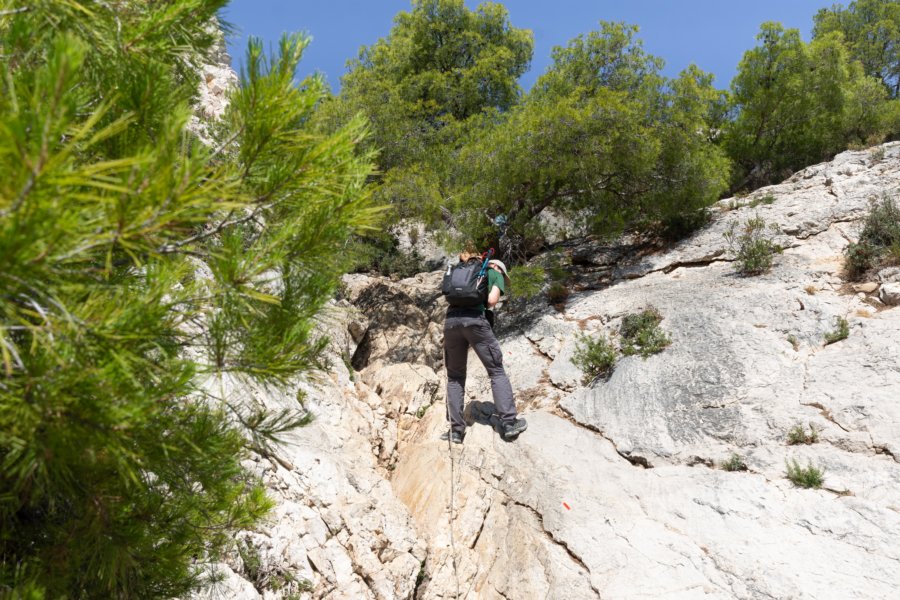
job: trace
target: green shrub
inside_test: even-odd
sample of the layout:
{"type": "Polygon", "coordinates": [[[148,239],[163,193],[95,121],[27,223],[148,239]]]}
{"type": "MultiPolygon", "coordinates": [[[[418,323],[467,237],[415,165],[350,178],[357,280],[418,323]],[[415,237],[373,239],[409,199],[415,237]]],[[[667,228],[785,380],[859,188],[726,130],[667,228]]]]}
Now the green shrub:
{"type": "Polygon", "coordinates": [[[721,468],[726,471],[732,472],[741,471],[747,471],[748,467],[744,461],[743,457],[735,453],[727,460],[721,463],[721,468]]]}
{"type": "Polygon", "coordinates": [[[877,249],[869,243],[862,241],[857,243],[850,243],[845,250],[845,274],[848,279],[853,280],[859,280],[874,266],[878,253],[877,249]]]}
{"type": "Polygon", "coordinates": [[[849,244],[845,251],[845,275],[852,280],[859,280],[870,270],[883,266],[900,262],[900,209],[893,199],[885,197],[880,203],[875,203],[867,216],[858,242],[849,244]]]}
{"type": "Polygon", "coordinates": [[[668,241],[679,241],[691,235],[708,224],[711,219],[711,212],[705,208],[697,210],[670,215],[663,219],[659,225],[659,235],[664,239],[668,241]]]}
{"type": "Polygon", "coordinates": [[[415,249],[409,252],[404,251],[399,248],[396,240],[391,234],[384,232],[364,236],[358,235],[351,237],[345,250],[350,263],[349,268],[350,272],[375,272],[385,276],[395,276],[401,278],[406,278],[427,270],[422,255],[415,249]]]}
{"type": "Polygon", "coordinates": [[[795,459],[786,463],[786,477],[795,485],[799,487],[817,489],[821,487],[824,481],[824,470],[813,466],[810,462],[805,468],[800,466],[795,459]]]}
{"type": "Polygon", "coordinates": [[[553,282],[547,292],[549,303],[555,305],[564,304],[568,298],[570,294],[568,287],[564,283],[558,282],[553,282]]]}
{"type": "Polygon", "coordinates": [[[790,333],[787,337],[787,341],[791,344],[794,350],[797,351],[799,350],[799,342],[798,338],[794,335],[790,333]]]}
{"type": "Polygon", "coordinates": [[[509,273],[510,279],[513,283],[508,291],[509,298],[513,300],[523,299],[524,300],[530,300],[540,293],[547,275],[545,270],[539,266],[519,266],[510,268],[509,273]]]}
{"type": "Polygon", "coordinates": [[[847,320],[842,317],[836,317],[835,321],[836,329],[825,334],[825,344],[827,345],[846,339],[849,335],[849,325],[847,320]]]}
{"type": "Polygon", "coordinates": [[[883,259],[883,264],[900,265],[900,241],[896,241],[886,250],[886,255],[883,259]]]}
{"type": "Polygon", "coordinates": [[[755,198],[746,205],[752,208],[757,207],[762,204],[767,205],[771,205],[776,201],[776,197],[772,194],[767,194],[757,198],[755,198]]]}
{"type": "Polygon", "coordinates": [[[597,337],[592,337],[584,335],[579,336],[572,362],[575,366],[581,369],[584,375],[583,381],[586,385],[601,377],[608,377],[614,368],[617,358],[617,354],[614,345],[602,334],[597,337]]]}
{"type": "Polygon", "coordinates": [[[798,445],[803,444],[808,445],[818,442],[818,432],[810,423],[808,432],[802,425],[798,424],[789,431],[787,444],[792,445],[798,445]]]}
{"type": "Polygon", "coordinates": [[[781,251],[781,247],[774,243],[769,232],[777,231],[777,226],[767,227],[765,220],[757,216],[747,220],[743,226],[739,226],[737,220],[731,223],[728,230],[723,234],[735,257],[735,268],[738,273],[746,276],[757,275],[767,272],[773,264],[775,254],[781,251]]]}
{"type": "Polygon", "coordinates": [[[888,248],[895,244],[900,242],[900,208],[892,198],[884,197],[881,202],[874,205],[867,216],[860,239],[869,243],[878,248],[888,248]]]}
{"type": "Polygon", "coordinates": [[[297,376],[321,365],[326,343],[317,326],[342,272],[343,247],[350,234],[377,227],[376,211],[364,186],[375,166],[357,147],[367,128],[359,119],[331,135],[318,135],[307,124],[329,93],[322,77],[295,78],[308,38],[284,35],[274,56],[267,57],[259,40],[249,43],[240,84],[228,93],[229,105],[219,124],[206,130],[215,140],[206,148],[188,125],[201,80],[200,66],[214,59],[220,1],[30,2],[23,10],[0,8],[0,89],[0,497],[0,597],[91,598],[185,598],[203,583],[207,567],[233,548],[235,532],[253,528],[273,505],[258,475],[244,465],[251,451],[259,453],[307,417],[293,408],[265,411],[259,402],[224,391],[237,382],[285,390],[297,376]]]}
{"type": "Polygon", "coordinates": [[[243,564],[243,575],[256,586],[260,583],[261,575],[261,561],[258,548],[245,542],[238,542],[237,547],[237,551],[243,564]]]}
{"type": "Polygon", "coordinates": [[[620,327],[622,353],[627,356],[639,354],[644,358],[661,351],[672,343],[668,335],[658,326],[663,318],[657,309],[651,307],[641,312],[625,316],[620,327]]]}
{"type": "Polygon", "coordinates": [[[870,150],[868,158],[871,163],[877,163],[881,161],[885,158],[885,150],[883,146],[879,146],[871,150],[870,150]]]}

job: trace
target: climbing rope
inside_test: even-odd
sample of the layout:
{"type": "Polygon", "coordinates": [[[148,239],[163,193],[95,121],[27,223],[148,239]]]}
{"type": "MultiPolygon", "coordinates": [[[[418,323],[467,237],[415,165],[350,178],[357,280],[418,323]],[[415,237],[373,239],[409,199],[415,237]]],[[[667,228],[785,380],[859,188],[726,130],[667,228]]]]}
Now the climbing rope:
{"type": "Polygon", "coordinates": [[[450,498],[450,523],[449,521],[450,530],[451,560],[456,587],[456,592],[455,599],[459,600],[459,578],[456,561],[456,555],[454,535],[455,509],[455,459],[452,444],[452,428],[448,433],[448,450],[450,454],[451,475],[450,498]]]}

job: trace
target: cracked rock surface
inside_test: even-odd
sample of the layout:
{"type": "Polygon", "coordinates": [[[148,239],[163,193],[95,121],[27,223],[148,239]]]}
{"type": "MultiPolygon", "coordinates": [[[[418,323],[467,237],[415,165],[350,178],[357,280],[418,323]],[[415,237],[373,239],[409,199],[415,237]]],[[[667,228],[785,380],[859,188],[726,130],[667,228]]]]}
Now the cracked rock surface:
{"type": "MultiPolygon", "coordinates": [[[[520,315],[500,312],[502,353],[528,430],[511,443],[497,435],[488,379],[473,353],[469,358],[466,443],[452,446],[437,439],[445,427],[440,271],[399,281],[351,274],[321,326],[330,339],[329,372],[279,393],[228,378],[209,383],[232,402],[279,408],[297,407],[298,390],[315,418],[312,425],[292,432],[286,444],[245,464],[265,482],[276,505],[266,524],[238,535],[236,551],[215,567],[220,580],[197,598],[459,599],[806,598],[892,598],[900,587],[900,311],[893,307],[899,276],[888,268],[863,292],[847,286],[840,276],[843,248],[856,239],[870,203],[900,187],[900,142],[876,151],[847,152],[745,198],[722,200],[710,226],[665,251],[645,252],[631,239],[617,245],[564,247],[579,285],[563,309],[533,305],[520,315]],[[622,357],[610,378],[587,385],[571,362],[578,334],[615,336],[623,317],[653,305],[673,343],[658,355],[622,357]],[[757,215],[776,226],[775,242],[785,249],[768,274],[748,278],[735,275],[722,233],[732,223],[757,215]],[[798,489],[785,476],[786,461],[825,469],[822,489],[798,489]],[[798,425],[817,431],[816,444],[787,445],[788,432],[798,425]],[[848,319],[849,337],[826,346],[838,318],[848,319]],[[748,470],[730,473],[716,466],[736,453],[748,470]]],[[[211,68],[206,77],[208,116],[221,110],[219,82],[232,78],[211,68]]]]}
{"type": "MultiPolygon", "coordinates": [[[[436,440],[445,426],[443,408],[426,412],[401,447],[391,479],[394,492],[410,511],[429,550],[416,598],[887,598],[900,589],[900,359],[900,312],[878,301],[878,291],[856,292],[841,279],[843,248],[856,238],[870,203],[900,187],[900,144],[887,144],[883,161],[872,162],[868,152],[848,152],[743,199],[722,201],[711,225],[665,252],[620,254],[604,287],[573,294],[563,312],[548,308],[521,323],[504,313],[503,357],[529,428],[516,442],[503,442],[492,426],[489,380],[472,354],[467,389],[471,426],[462,447],[436,440]],[[577,335],[603,333],[614,338],[623,316],[656,306],[673,344],[657,355],[621,357],[611,378],[585,386],[571,362],[577,335]],[[777,226],[775,241],[784,248],[770,273],[755,277],[736,276],[723,234],[731,221],[758,216],[777,226]],[[788,460],[825,470],[822,489],[799,489],[784,476],[788,460]],[[788,445],[788,431],[799,425],[817,431],[816,444],[788,445]],[[849,321],[849,338],[825,345],[838,317],[849,321]],[[728,472],[716,466],[737,453],[749,471],[728,472]],[[771,194],[775,201],[753,203],[771,194]]],[[[576,250],[580,264],[603,265],[603,257],[576,250]]],[[[420,330],[423,357],[435,349],[420,330]]],[[[440,315],[431,315],[428,328],[439,322],[440,315]]],[[[429,361],[441,378],[440,364],[429,361]]]]}

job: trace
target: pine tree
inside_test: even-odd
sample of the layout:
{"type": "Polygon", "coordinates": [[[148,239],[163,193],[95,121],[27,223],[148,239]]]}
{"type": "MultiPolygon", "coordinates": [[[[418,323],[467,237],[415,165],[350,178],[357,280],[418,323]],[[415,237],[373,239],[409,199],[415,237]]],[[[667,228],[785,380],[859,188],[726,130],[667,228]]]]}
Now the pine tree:
{"type": "Polygon", "coordinates": [[[820,9],[815,16],[813,33],[814,39],[822,38],[833,32],[841,32],[853,59],[860,61],[866,75],[880,79],[894,99],[900,98],[900,4],[895,0],[858,0],[845,7],[839,4],[834,4],[830,7],[820,9]]]}
{"type": "Polygon", "coordinates": [[[606,236],[627,228],[646,229],[694,214],[714,202],[726,185],[730,165],[720,149],[709,142],[715,110],[721,101],[709,75],[692,66],[673,81],[661,76],[662,60],[645,52],[636,26],[601,21],[599,30],[578,37],[553,51],[553,62],[521,103],[503,115],[487,115],[453,161],[446,161],[455,169],[446,178],[452,191],[442,203],[466,235],[478,239],[492,239],[498,218],[506,222],[505,235],[498,240],[511,260],[526,258],[528,245],[534,247],[542,237],[537,216],[547,207],[606,236]]]}
{"type": "Polygon", "coordinates": [[[361,50],[358,58],[348,62],[348,73],[343,77],[340,96],[324,113],[339,122],[358,111],[365,113],[372,123],[372,144],[379,149],[378,164],[383,171],[427,159],[435,147],[452,142],[469,118],[489,109],[505,110],[517,102],[521,91],[516,80],[528,69],[533,47],[532,32],[511,26],[505,6],[487,1],[470,11],[461,0],[412,0],[412,10],[397,14],[390,35],[361,50]]]}
{"type": "Polygon", "coordinates": [[[234,530],[251,526],[271,505],[258,482],[240,467],[242,457],[302,420],[302,413],[272,413],[228,404],[209,391],[216,377],[246,378],[281,387],[300,372],[316,366],[324,343],[314,332],[315,317],[334,289],[342,266],[341,246],[349,234],[371,226],[377,217],[364,185],[373,161],[357,147],[367,132],[358,118],[328,137],[311,133],[307,126],[327,87],[321,79],[292,80],[307,40],[285,36],[276,57],[266,58],[259,42],[251,42],[241,83],[222,122],[214,127],[214,147],[206,147],[187,127],[198,84],[198,66],[210,59],[216,36],[215,16],[226,0],[139,1],[37,0],[30,2],[0,2],[0,428],[0,595],[40,598],[154,598],[181,596],[198,585],[204,564],[226,551],[234,530]]]}
{"type": "Polygon", "coordinates": [[[840,35],[834,32],[817,36],[810,44],[803,43],[797,29],[786,29],[778,23],[771,22],[762,24],[758,37],[759,45],[744,54],[731,86],[730,105],[735,118],[724,127],[724,146],[736,165],[735,189],[753,188],[779,181],[801,168],[827,159],[853,144],[879,144],[897,125],[897,104],[888,101],[887,91],[875,78],[865,75],[859,63],[851,59],[840,35]]]}

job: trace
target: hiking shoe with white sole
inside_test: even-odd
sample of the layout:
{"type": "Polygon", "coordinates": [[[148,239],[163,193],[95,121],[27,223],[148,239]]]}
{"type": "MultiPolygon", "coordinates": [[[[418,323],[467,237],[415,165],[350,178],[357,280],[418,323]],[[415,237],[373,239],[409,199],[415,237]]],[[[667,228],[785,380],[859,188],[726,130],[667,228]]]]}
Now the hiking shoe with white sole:
{"type": "Polygon", "coordinates": [[[504,439],[513,439],[523,432],[527,429],[527,423],[525,419],[521,418],[516,418],[518,419],[502,424],[502,435],[504,439]]]}
{"type": "Polygon", "coordinates": [[[447,430],[441,434],[440,439],[442,441],[448,441],[448,437],[451,442],[457,444],[462,444],[464,440],[465,434],[454,430],[447,430]]]}

